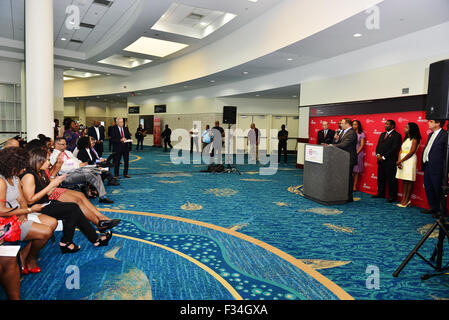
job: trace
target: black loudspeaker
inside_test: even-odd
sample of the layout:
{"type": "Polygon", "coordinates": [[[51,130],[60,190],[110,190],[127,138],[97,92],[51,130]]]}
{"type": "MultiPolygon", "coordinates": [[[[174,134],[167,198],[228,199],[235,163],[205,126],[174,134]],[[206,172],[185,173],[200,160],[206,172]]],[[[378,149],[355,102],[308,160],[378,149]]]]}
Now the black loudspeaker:
{"type": "Polygon", "coordinates": [[[223,109],[223,123],[226,124],[236,124],[236,121],[237,107],[233,106],[224,106],[223,109]]]}
{"type": "Polygon", "coordinates": [[[444,61],[435,62],[430,65],[429,74],[428,91],[426,107],[426,119],[430,120],[433,119],[449,119],[449,60],[442,60],[444,61]]]}

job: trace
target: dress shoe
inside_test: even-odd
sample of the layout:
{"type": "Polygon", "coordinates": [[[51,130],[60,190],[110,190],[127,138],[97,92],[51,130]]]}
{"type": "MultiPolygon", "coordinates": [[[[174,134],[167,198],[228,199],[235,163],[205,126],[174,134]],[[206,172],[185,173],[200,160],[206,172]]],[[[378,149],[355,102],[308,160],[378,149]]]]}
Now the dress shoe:
{"type": "Polygon", "coordinates": [[[108,185],[117,186],[121,184],[117,181],[118,180],[113,179],[112,179],[108,181],[108,185]]]}
{"type": "Polygon", "coordinates": [[[384,196],[376,195],[372,195],[371,198],[384,198],[384,196]]]}
{"type": "Polygon", "coordinates": [[[425,209],[421,210],[421,213],[426,214],[436,214],[437,212],[437,211],[430,209],[425,209]]]}
{"type": "Polygon", "coordinates": [[[106,197],[102,198],[100,198],[99,201],[100,203],[104,203],[111,204],[115,202],[111,200],[106,197]]]}
{"type": "Polygon", "coordinates": [[[124,175],[124,178],[132,178],[128,175],[124,175]]]}

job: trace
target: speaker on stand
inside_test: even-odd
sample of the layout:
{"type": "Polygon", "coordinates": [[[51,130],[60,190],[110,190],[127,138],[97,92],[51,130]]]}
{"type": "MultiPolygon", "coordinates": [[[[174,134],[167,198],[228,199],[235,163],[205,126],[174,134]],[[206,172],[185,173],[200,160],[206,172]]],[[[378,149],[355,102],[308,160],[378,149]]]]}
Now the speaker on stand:
{"type": "MultiPolygon", "coordinates": [[[[228,129],[231,129],[231,125],[236,123],[237,111],[237,107],[235,106],[224,106],[223,109],[223,122],[224,124],[228,124],[228,129]]],[[[241,174],[238,168],[233,164],[232,165],[228,163],[224,172],[229,173],[233,172],[237,172],[240,176],[241,174]]],[[[230,143],[227,143],[227,156],[233,156],[230,152],[230,143]]],[[[229,142],[232,137],[231,136],[227,136],[229,142]]]]}

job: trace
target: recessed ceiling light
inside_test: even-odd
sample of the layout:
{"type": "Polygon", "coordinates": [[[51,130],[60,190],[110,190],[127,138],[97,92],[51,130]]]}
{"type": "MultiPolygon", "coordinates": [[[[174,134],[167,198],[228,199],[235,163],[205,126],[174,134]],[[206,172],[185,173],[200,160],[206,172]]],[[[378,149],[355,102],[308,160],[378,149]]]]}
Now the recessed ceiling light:
{"type": "Polygon", "coordinates": [[[243,74],[246,75],[250,72],[244,71],[243,74]]]}
{"type": "Polygon", "coordinates": [[[362,34],[358,33],[355,33],[353,36],[353,37],[358,38],[358,37],[362,37],[362,34]]]}
{"type": "Polygon", "coordinates": [[[163,40],[152,38],[145,37],[141,37],[123,50],[133,52],[160,57],[164,57],[174,53],[183,49],[189,45],[185,44],[163,40]]]}
{"type": "Polygon", "coordinates": [[[214,83],[216,81],[214,80],[210,80],[211,83],[214,83]]]}
{"type": "Polygon", "coordinates": [[[286,60],[291,61],[293,60],[293,58],[289,58],[286,60]]]}
{"type": "Polygon", "coordinates": [[[291,97],[296,98],[298,97],[295,95],[291,97]]]}
{"type": "Polygon", "coordinates": [[[253,2],[254,2],[254,3],[258,1],[259,0],[249,0],[247,1],[253,2]]]}
{"type": "Polygon", "coordinates": [[[257,94],[256,97],[257,97],[261,96],[257,94]]]}
{"type": "Polygon", "coordinates": [[[112,74],[108,73],[105,75],[109,76],[112,74]]]}
{"type": "Polygon", "coordinates": [[[63,37],[61,39],[62,41],[66,41],[67,39],[63,37]]]}

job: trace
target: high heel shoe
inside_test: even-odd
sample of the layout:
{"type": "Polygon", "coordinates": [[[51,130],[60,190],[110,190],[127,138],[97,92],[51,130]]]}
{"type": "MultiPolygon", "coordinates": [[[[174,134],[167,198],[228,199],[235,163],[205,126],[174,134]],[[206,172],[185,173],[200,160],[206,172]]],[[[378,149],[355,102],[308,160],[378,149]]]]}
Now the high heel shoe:
{"type": "Polygon", "coordinates": [[[28,269],[26,267],[22,266],[20,271],[22,275],[28,275],[29,273],[28,269]]]}
{"type": "Polygon", "coordinates": [[[36,267],[34,268],[25,268],[25,271],[26,269],[28,273],[26,274],[31,273],[39,273],[41,272],[41,268],[40,267],[36,267]]]}
{"type": "Polygon", "coordinates": [[[121,219],[114,219],[110,220],[100,220],[98,224],[98,230],[102,233],[109,229],[111,229],[118,225],[121,221],[121,219]]]}
{"type": "Polygon", "coordinates": [[[97,240],[94,244],[94,246],[100,247],[101,246],[107,246],[109,242],[112,237],[112,232],[109,230],[104,233],[104,234],[99,236],[97,240]],[[105,239],[101,239],[102,236],[104,236],[107,238],[105,239]]]}
{"type": "Polygon", "coordinates": [[[63,244],[65,245],[63,246],[60,245],[60,249],[62,253],[62,254],[69,253],[74,253],[80,250],[80,246],[76,246],[73,242],[68,242],[63,244]],[[73,249],[69,249],[69,246],[73,244],[74,246],[74,248],[73,249]]]}

